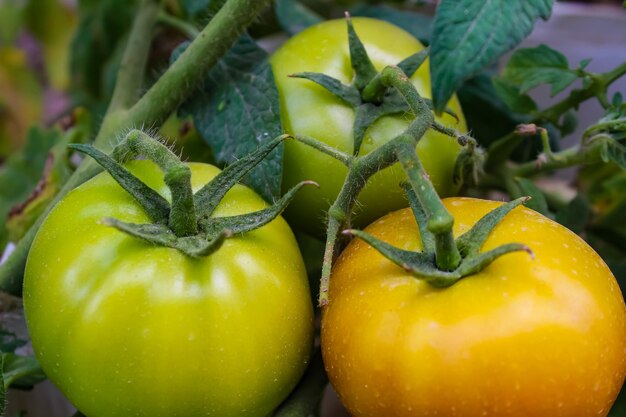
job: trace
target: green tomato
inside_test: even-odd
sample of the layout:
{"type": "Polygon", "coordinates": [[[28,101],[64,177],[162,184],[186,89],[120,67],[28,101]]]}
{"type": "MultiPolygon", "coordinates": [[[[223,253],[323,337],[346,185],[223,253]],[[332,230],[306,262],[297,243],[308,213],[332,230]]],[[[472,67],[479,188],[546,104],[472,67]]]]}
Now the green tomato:
{"type": "MultiPolygon", "coordinates": [[[[101,223],[102,218],[113,217],[127,222],[146,223],[149,219],[138,204],[107,174],[101,174],[68,194],[52,211],[39,230],[28,258],[24,286],[24,307],[35,353],[47,375],[77,408],[89,417],[253,416],[265,417],[289,394],[306,368],[313,341],[313,312],[304,265],[291,229],[281,217],[261,228],[226,240],[219,250],[205,258],[191,258],[173,249],[153,246],[101,223]]],[[[260,197],[244,186],[237,185],[227,193],[215,212],[217,216],[237,215],[261,209],[266,206],[260,197]]],[[[158,168],[149,161],[134,161],[127,165],[131,172],[168,199],[169,194],[158,168]]],[[[207,164],[190,164],[194,192],[215,176],[220,170],[207,164]]]]}
{"type": "MultiPolygon", "coordinates": [[[[345,20],[332,20],[311,27],[288,40],[270,59],[280,96],[281,120],[287,133],[311,136],[344,152],[352,153],[354,110],[322,87],[308,80],[287,77],[291,74],[303,71],[325,73],[347,84],[351,83],[354,74],[350,62],[346,24],[345,20]]],[[[287,209],[286,216],[299,229],[319,234],[322,227],[320,220],[325,218],[325,213],[340,191],[348,169],[338,161],[314,149],[295,141],[287,141],[285,145],[283,186],[285,190],[305,179],[312,179],[320,184],[320,190],[302,190],[287,209]]],[[[354,27],[376,69],[380,71],[387,65],[395,65],[423,48],[420,42],[403,30],[387,22],[368,18],[352,18],[354,27]]],[[[406,206],[407,203],[399,184],[406,176],[397,164],[372,176],[359,198],[355,213],[356,225],[364,225],[389,212],[406,206]]],[[[459,187],[453,183],[453,169],[460,147],[453,139],[430,130],[418,143],[417,152],[437,191],[443,196],[454,195],[459,187]]],[[[389,141],[405,130],[412,118],[402,115],[380,118],[367,130],[360,153],[365,154],[389,141]]],[[[427,61],[410,79],[423,97],[431,97],[430,77],[427,61]]],[[[458,100],[454,96],[448,105],[459,117],[459,123],[448,114],[436,119],[444,125],[463,131],[467,129],[458,100]]]]}

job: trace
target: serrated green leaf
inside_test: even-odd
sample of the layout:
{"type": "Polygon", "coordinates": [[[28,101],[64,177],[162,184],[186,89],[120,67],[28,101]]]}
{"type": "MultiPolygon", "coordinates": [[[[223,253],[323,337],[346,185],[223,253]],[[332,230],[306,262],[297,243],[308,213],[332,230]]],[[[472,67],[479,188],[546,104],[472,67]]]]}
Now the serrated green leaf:
{"type": "Polygon", "coordinates": [[[534,112],[537,110],[537,106],[533,99],[526,94],[520,93],[519,88],[507,80],[499,78],[493,78],[493,85],[498,95],[514,113],[529,114],[534,112]]]}
{"type": "Polygon", "coordinates": [[[21,202],[29,196],[39,181],[50,149],[61,140],[62,134],[58,130],[45,131],[38,128],[31,128],[24,148],[10,156],[0,171],[0,208],[0,248],[4,248],[7,242],[6,220],[10,209],[16,204],[21,202]]]}
{"type": "Polygon", "coordinates": [[[542,191],[535,185],[533,181],[526,178],[516,178],[517,185],[519,186],[522,196],[529,196],[532,198],[524,204],[530,208],[546,216],[550,215],[549,214],[548,205],[545,197],[542,191]]]}
{"type": "Polygon", "coordinates": [[[301,3],[296,0],[275,0],[275,11],[278,22],[281,28],[290,35],[293,35],[311,26],[321,22],[323,18],[301,3]]]}
{"type": "Polygon", "coordinates": [[[442,0],[437,10],[434,23],[431,50],[431,67],[433,95],[433,101],[437,112],[441,112],[452,95],[462,84],[467,79],[516,45],[530,33],[536,20],[541,17],[546,20],[550,15],[554,0],[531,0],[521,1],[499,0],[442,0]]]}
{"type": "Polygon", "coordinates": [[[432,18],[422,14],[405,10],[399,10],[389,6],[376,6],[360,5],[349,9],[352,16],[370,17],[386,21],[395,25],[407,31],[426,45],[430,45],[432,26],[432,18]]]}
{"type": "Polygon", "coordinates": [[[526,48],[515,51],[502,72],[502,78],[519,87],[520,93],[525,93],[537,86],[548,83],[551,87],[551,95],[553,96],[562,91],[574,82],[578,77],[577,73],[569,69],[569,64],[565,56],[559,52],[545,45],[541,45],[535,48],[526,48]]]}
{"type": "MultiPolygon", "coordinates": [[[[210,146],[216,160],[220,163],[230,163],[255,150],[261,145],[282,134],[278,95],[272,71],[267,59],[267,53],[257,46],[253,39],[244,35],[208,74],[201,88],[197,90],[181,108],[180,113],[192,115],[197,130],[210,146]]],[[[267,200],[272,201],[280,197],[282,174],[282,146],[279,146],[243,180],[267,200]]],[[[178,47],[177,54],[183,49],[178,47]]]]}

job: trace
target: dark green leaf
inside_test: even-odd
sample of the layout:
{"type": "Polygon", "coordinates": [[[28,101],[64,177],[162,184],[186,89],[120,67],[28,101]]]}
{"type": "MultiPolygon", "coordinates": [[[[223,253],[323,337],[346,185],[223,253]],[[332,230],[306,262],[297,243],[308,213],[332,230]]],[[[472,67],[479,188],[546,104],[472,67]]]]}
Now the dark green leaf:
{"type": "Polygon", "coordinates": [[[541,190],[535,185],[533,181],[526,178],[516,178],[517,185],[519,186],[521,192],[521,196],[530,196],[531,198],[525,205],[530,208],[544,215],[548,216],[549,214],[548,205],[545,196],[541,190]]]}
{"type": "Polygon", "coordinates": [[[526,94],[522,94],[517,86],[504,79],[494,78],[493,81],[493,85],[498,95],[514,113],[527,114],[535,112],[537,110],[537,106],[533,99],[526,94]]]}
{"type": "Polygon", "coordinates": [[[474,136],[482,146],[487,146],[497,139],[501,138],[514,130],[516,126],[524,121],[519,115],[513,113],[503,100],[499,96],[494,87],[491,77],[486,73],[482,73],[467,81],[459,91],[458,96],[466,119],[469,127],[474,136]]]}
{"type": "Polygon", "coordinates": [[[568,205],[559,210],[556,214],[556,221],[576,233],[581,233],[589,221],[592,213],[589,203],[582,194],[578,194],[568,205]]]}
{"type": "MultiPolygon", "coordinates": [[[[267,60],[267,54],[250,38],[244,35],[207,75],[204,83],[181,108],[182,114],[191,114],[197,130],[209,145],[217,161],[221,163],[230,163],[257,149],[261,145],[273,139],[283,132],[280,121],[279,100],[271,68],[267,60]]],[[[282,173],[282,145],[260,163],[244,181],[270,202],[280,196],[282,173]]],[[[177,52],[183,51],[178,47],[177,52]]]]}
{"type": "Polygon", "coordinates": [[[28,134],[26,145],[22,150],[12,155],[0,170],[0,204],[0,248],[4,248],[7,241],[6,221],[9,211],[15,204],[20,203],[30,196],[41,177],[48,154],[53,145],[61,140],[62,134],[59,130],[44,131],[38,128],[31,128],[28,134]]]}
{"type": "Polygon", "coordinates": [[[467,79],[516,45],[530,33],[537,18],[547,19],[550,15],[554,0],[529,0],[521,1],[499,0],[442,0],[436,12],[431,49],[431,70],[433,86],[433,102],[437,111],[441,112],[452,95],[467,79]]]}
{"type": "Polygon", "coordinates": [[[275,0],[275,13],[280,26],[286,32],[291,35],[295,34],[311,26],[321,22],[323,18],[296,0],[275,0]]]}
{"type": "Polygon", "coordinates": [[[432,18],[425,15],[404,10],[400,10],[387,6],[372,6],[360,5],[350,9],[351,15],[355,16],[370,17],[387,21],[407,31],[426,45],[430,44],[432,25],[432,18]]]}
{"type": "Polygon", "coordinates": [[[559,52],[545,45],[541,45],[535,48],[526,48],[515,51],[502,72],[502,78],[519,87],[519,91],[522,95],[531,89],[542,84],[550,84],[552,97],[562,91],[574,82],[578,77],[577,73],[569,69],[569,65],[565,56],[559,52]]]}
{"type": "Polygon", "coordinates": [[[2,374],[3,384],[5,390],[10,387],[20,389],[30,389],[36,384],[47,379],[35,357],[29,356],[20,356],[10,353],[2,353],[3,361],[2,374]]]}

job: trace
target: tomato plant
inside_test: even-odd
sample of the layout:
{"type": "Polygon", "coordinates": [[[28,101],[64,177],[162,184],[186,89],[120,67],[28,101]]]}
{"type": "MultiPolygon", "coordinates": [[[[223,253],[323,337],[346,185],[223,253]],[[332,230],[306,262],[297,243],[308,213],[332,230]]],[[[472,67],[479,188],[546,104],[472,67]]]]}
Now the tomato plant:
{"type": "MultiPolygon", "coordinates": [[[[45,373],[78,409],[90,417],[131,415],[154,416],[189,415],[265,416],[287,396],[305,370],[312,346],[312,310],[307,280],[301,256],[288,225],[280,218],[260,228],[226,240],[218,250],[207,257],[193,258],[175,249],[147,243],[102,223],[103,218],[112,216],[127,222],[144,223],[148,220],[146,213],[108,174],[101,174],[76,189],[57,205],[40,229],[28,259],[24,291],[25,310],[34,349],[45,373]]],[[[237,184],[228,193],[215,211],[217,217],[238,215],[265,208],[266,204],[250,189],[237,184]]],[[[132,161],[127,167],[148,185],[164,195],[169,193],[157,166],[147,161],[132,161]]],[[[219,169],[206,164],[191,164],[193,189],[197,190],[217,175],[219,169]]]]}
{"type": "MultiPolygon", "coordinates": [[[[534,260],[525,253],[510,254],[500,258],[478,273],[467,277],[447,288],[434,288],[391,262],[362,240],[354,240],[340,256],[333,270],[328,304],[322,320],[322,345],[325,364],[330,380],[343,402],[354,416],[412,415],[479,416],[606,416],[622,385],[626,371],[626,309],[617,282],[601,258],[580,238],[560,225],[525,207],[510,212],[493,231],[483,246],[483,252],[505,243],[523,240],[534,253],[534,260]]],[[[405,250],[422,249],[413,213],[405,208],[381,218],[366,229],[370,234],[405,250]]],[[[466,198],[451,198],[443,201],[455,218],[454,233],[461,236],[498,203],[466,198]]]]}
{"type": "MultiPolygon", "coordinates": [[[[352,153],[354,145],[353,128],[355,120],[355,109],[320,86],[310,81],[288,77],[295,73],[307,71],[327,74],[348,85],[353,80],[354,72],[351,63],[345,19],[324,22],[311,27],[291,38],[276,51],[270,59],[280,97],[281,119],[286,133],[310,136],[343,152],[352,153]]],[[[305,190],[297,196],[286,212],[290,222],[301,229],[319,234],[321,229],[320,223],[329,207],[338,195],[347,174],[347,168],[338,161],[303,144],[293,141],[285,144],[283,188],[288,188],[305,179],[312,179],[320,184],[320,190],[305,190]]],[[[420,42],[402,29],[381,20],[365,18],[353,18],[354,27],[376,69],[380,71],[386,66],[395,65],[424,48],[420,42]]],[[[358,223],[366,224],[388,212],[406,206],[406,201],[398,185],[404,176],[400,167],[394,166],[374,175],[360,194],[355,214],[358,223]]],[[[417,150],[438,192],[443,195],[454,195],[460,187],[453,182],[453,170],[460,147],[454,140],[434,131],[429,131],[417,145],[417,150]]],[[[367,154],[398,135],[408,126],[411,119],[401,114],[382,117],[368,127],[360,149],[362,154],[367,154]]],[[[423,97],[429,97],[431,88],[428,66],[423,64],[410,79],[423,97]]],[[[443,124],[465,132],[466,128],[459,102],[454,96],[448,105],[459,117],[458,122],[446,113],[438,120],[443,124]]]]}

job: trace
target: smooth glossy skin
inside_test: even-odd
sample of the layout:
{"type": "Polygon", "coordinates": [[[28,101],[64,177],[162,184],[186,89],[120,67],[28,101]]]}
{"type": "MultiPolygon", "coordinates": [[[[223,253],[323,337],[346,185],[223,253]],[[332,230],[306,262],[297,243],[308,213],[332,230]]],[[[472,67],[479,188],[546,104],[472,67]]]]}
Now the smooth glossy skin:
{"type": "MultiPolygon", "coordinates": [[[[218,251],[206,258],[192,259],[173,249],[152,246],[99,223],[103,217],[113,217],[132,222],[148,222],[147,217],[131,197],[106,174],[102,174],[71,192],[51,213],[39,231],[28,259],[24,288],[24,303],[28,325],[36,355],[47,375],[77,408],[90,417],[265,416],[286,397],[302,375],[312,349],[313,313],[303,261],[288,225],[281,217],[256,231],[228,239],[218,251]]],[[[263,208],[266,204],[249,189],[238,184],[229,192],[216,211],[217,215],[235,215],[263,208]]],[[[169,193],[163,183],[161,171],[148,161],[135,161],[129,165],[134,173],[165,196],[169,193]]],[[[195,191],[220,172],[217,168],[203,164],[191,164],[195,191]]]]}
{"type": "MultiPolygon", "coordinates": [[[[342,19],[324,22],[309,28],[288,40],[270,59],[280,96],[281,118],[285,132],[310,136],[352,154],[354,110],[323,88],[308,80],[289,78],[290,74],[306,71],[324,73],[349,84],[353,77],[348,48],[346,20],[342,19]]],[[[338,161],[296,141],[287,141],[285,145],[283,189],[288,189],[300,181],[311,179],[320,184],[320,190],[305,189],[300,192],[287,210],[286,215],[289,221],[300,229],[320,235],[326,210],[339,193],[348,169],[338,161]]],[[[365,18],[353,18],[353,25],[378,71],[389,65],[395,65],[423,48],[420,42],[398,27],[380,20],[365,18]]],[[[406,200],[398,184],[406,177],[400,166],[395,165],[371,177],[366,187],[359,197],[359,203],[356,208],[356,224],[364,225],[389,212],[407,206],[406,200]]],[[[446,196],[455,194],[459,188],[452,181],[453,167],[460,147],[453,139],[430,130],[417,146],[418,153],[438,192],[446,196]]],[[[380,119],[367,130],[361,150],[365,154],[387,142],[405,130],[412,118],[399,115],[380,119]]],[[[427,61],[411,79],[422,96],[431,97],[431,88],[427,61]]],[[[460,116],[460,123],[447,114],[437,120],[464,133],[466,126],[459,103],[455,96],[448,105],[460,116]]]]}
{"type": "MultiPolygon", "coordinates": [[[[354,417],[406,417],[410,416],[471,417],[579,417],[606,416],[622,385],[626,371],[626,309],[618,284],[601,258],[580,238],[565,228],[529,209],[520,207],[508,214],[486,241],[483,251],[508,242],[525,242],[535,253],[535,261],[526,253],[509,254],[497,260],[480,273],[466,278],[446,289],[436,289],[408,274],[360,240],[354,240],[340,256],[331,276],[330,303],[324,312],[322,324],[322,346],[325,363],[331,382],[345,405],[354,417]]],[[[411,211],[406,209],[391,213],[368,227],[368,232],[399,247],[416,251],[421,244],[411,211]]],[[[465,232],[480,218],[500,203],[464,198],[451,198],[443,201],[455,218],[455,236],[465,232]]]]}

